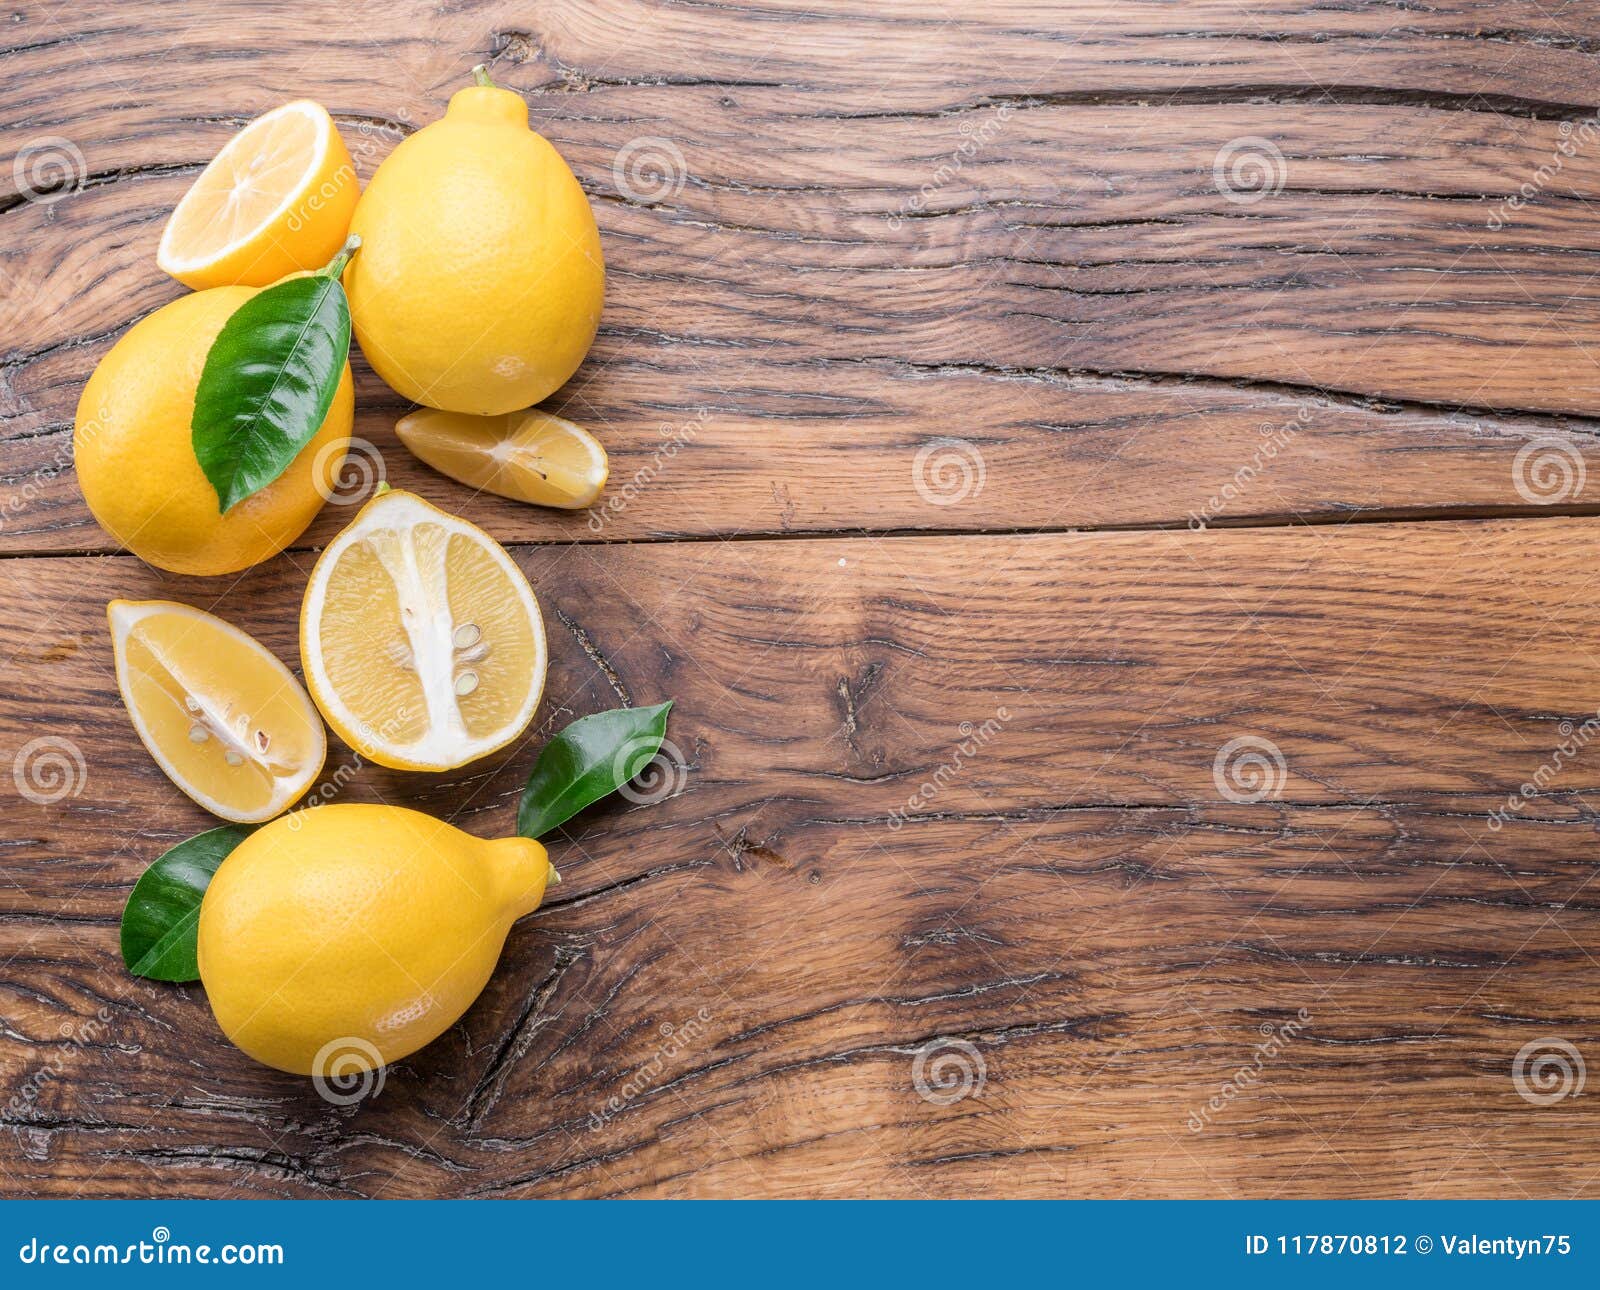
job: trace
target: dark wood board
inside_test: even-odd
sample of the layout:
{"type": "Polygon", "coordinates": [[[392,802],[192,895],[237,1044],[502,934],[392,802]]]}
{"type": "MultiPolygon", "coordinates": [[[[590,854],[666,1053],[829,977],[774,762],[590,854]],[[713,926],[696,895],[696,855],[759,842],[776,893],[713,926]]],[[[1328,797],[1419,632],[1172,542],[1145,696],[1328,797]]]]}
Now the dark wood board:
{"type": "Polygon", "coordinates": [[[1587,477],[1599,420],[1600,5],[1019,4],[691,3],[184,5],[128,0],[97,12],[24,4],[0,44],[0,434],[0,770],[42,735],[68,741],[69,790],[51,803],[8,792],[0,836],[0,1193],[10,1196],[1592,1196],[1598,1136],[1584,1096],[1540,1097],[1529,1062],[1600,1053],[1599,788],[1600,493],[1587,477]],[[460,1023],[348,1108],[246,1059],[219,1035],[199,987],[158,986],[122,971],[116,925],[132,880],[163,848],[209,824],[139,747],[117,695],[103,613],[110,597],[172,597],[221,613],[294,663],[299,599],[314,554],[354,512],[330,505],[294,549],[236,579],[174,579],[119,553],[85,510],[71,466],[71,420],[82,381],[129,324],[180,292],[153,264],[162,220],[197,172],[244,120],[291,97],[314,97],[333,110],[365,176],[482,61],[521,92],[594,201],[610,269],[607,309],[592,358],[550,405],[593,428],[613,455],[613,481],[595,522],[473,495],[410,460],[391,429],[408,407],[357,360],[358,426],[369,470],[468,516],[508,544],[539,592],[553,651],[547,698],[526,738],[484,762],[438,778],[379,771],[334,742],[322,787],[341,800],[404,800],[486,836],[508,831],[536,747],[574,715],[671,697],[679,791],[651,807],[616,800],[580,815],[552,848],[566,883],[512,935],[496,977],[460,1023]],[[53,137],[79,150],[82,182],[43,201],[5,186],[19,151],[53,137]],[[1262,160],[1270,192],[1228,191],[1228,163],[1262,160]],[[668,166],[662,184],[627,174],[642,147],[668,166]]]}

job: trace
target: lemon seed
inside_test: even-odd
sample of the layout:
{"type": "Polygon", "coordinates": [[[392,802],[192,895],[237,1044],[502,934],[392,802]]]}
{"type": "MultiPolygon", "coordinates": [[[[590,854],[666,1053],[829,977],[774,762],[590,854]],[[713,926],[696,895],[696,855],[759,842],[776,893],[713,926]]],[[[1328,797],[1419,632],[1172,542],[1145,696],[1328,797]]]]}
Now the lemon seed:
{"type": "Polygon", "coordinates": [[[461,650],[468,649],[479,641],[482,635],[481,630],[476,624],[468,623],[455,628],[452,639],[456,649],[461,650]]]}
{"type": "Polygon", "coordinates": [[[464,697],[470,694],[478,687],[479,679],[476,673],[469,671],[465,671],[456,678],[454,685],[455,694],[460,697],[464,697]]]}
{"type": "Polygon", "coordinates": [[[197,744],[205,742],[209,736],[207,730],[202,725],[194,725],[189,729],[188,736],[190,741],[197,744]]]}
{"type": "Polygon", "coordinates": [[[225,752],[225,760],[229,766],[236,767],[242,764],[243,758],[238,752],[231,748],[225,752]]]}

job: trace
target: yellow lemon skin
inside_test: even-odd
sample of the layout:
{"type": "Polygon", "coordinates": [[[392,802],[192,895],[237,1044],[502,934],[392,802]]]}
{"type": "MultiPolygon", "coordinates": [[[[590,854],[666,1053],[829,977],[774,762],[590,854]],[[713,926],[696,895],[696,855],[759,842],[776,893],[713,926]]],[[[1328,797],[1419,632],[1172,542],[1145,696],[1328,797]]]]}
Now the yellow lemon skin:
{"type": "Polygon", "coordinates": [[[236,572],[272,556],[299,536],[334,490],[352,426],[354,398],[348,363],[322,427],[276,481],[222,515],[216,493],[195,456],[190,433],[195,394],[208,350],[227,319],[260,288],[231,285],[188,294],[154,311],[122,336],[96,367],[79,400],[74,431],[74,457],[83,495],[98,524],[120,544],[151,565],[180,574],[215,575],[236,572]]]}
{"type": "Polygon", "coordinates": [[[604,295],[604,269],[598,230],[586,197],[566,162],[544,138],[528,128],[527,105],[518,94],[490,86],[475,86],[455,93],[443,118],[405,139],[379,167],[358,203],[350,226],[363,245],[344,275],[357,341],[373,369],[397,392],[416,403],[453,412],[492,415],[520,410],[548,396],[574,373],[594,340],[604,295]]]}
{"type": "Polygon", "coordinates": [[[198,927],[198,968],[216,1018],[226,1036],[249,1056],[267,1065],[299,1075],[348,1074],[393,1062],[423,1047],[454,1023],[477,997],[493,971],[511,923],[539,906],[551,871],[543,845],[526,838],[483,841],[418,811],[381,805],[333,804],[284,815],[246,838],[220,865],[203,898],[198,927]]]}

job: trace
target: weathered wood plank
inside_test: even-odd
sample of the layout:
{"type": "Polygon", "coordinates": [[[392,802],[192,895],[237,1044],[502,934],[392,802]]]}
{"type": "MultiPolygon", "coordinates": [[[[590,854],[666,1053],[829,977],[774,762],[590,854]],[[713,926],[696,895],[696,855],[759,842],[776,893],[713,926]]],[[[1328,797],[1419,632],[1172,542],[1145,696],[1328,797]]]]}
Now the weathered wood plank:
{"type": "MultiPolygon", "coordinates": [[[[1593,124],[1496,112],[1513,81],[1532,96],[1584,105],[1594,82],[1582,5],[1553,18],[1535,5],[1453,4],[1395,17],[1375,7],[1297,15],[1292,6],[1002,6],[943,27],[914,5],[893,13],[614,4],[541,9],[537,30],[517,6],[485,5],[399,24],[338,5],[312,40],[264,39],[260,10],[239,4],[199,22],[173,6],[119,6],[117,20],[81,33],[29,12],[12,49],[6,156],[55,134],[81,151],[84,190],[3,210],[0,413],[9,461],[0,485],[0,551],[107,551],[69,472],[71,418],[83,379],[120,330],[176,292],[152,264],[160,223],[194,173],[243,119],[288,96],[313,92],[335,107],[364,174],[405,130],[433,118],[472,58],[497,49],[499,74],[533,96],[535,114],[595,197],[613,270],[601,343],[559,405],[597,429],[615,457],[614,499],[642,472],[649,496],[599,526],[479,499],[496,531],[511,539],[659,537],[796,530],[1057,528],[1186,523],[1257,457],[1261,424],[1302,427],[1246,497],[1225,505],[1221,519],[1535,511],[1512,466],[1529,437],[1571,435],[1570,459],[1589,453],[1597,401],[1592,203],[1600,194],[1593,124]],[[950,436],[977,445],[986,485],[954,505],[929,505],[912,472],[919,450],[950,436]],[[1217,155],[1237,140],[1275,194],[1218,190],[1217,155]],[[862,61],[857,41],[904,30],[899,59],[862,61]],[[1207,87],[1228,101],[1162,106],[1160,87],[1207,87]],[[670,173],[628,177],[627,159],[654,156],[670,173]],[[663,441],[683,441],[681,466],[662,467],[663,441]],[[1524,183],[1539,189],[1528,206],[1506,206],[1524,183]],[[184,68],[168,87],[145,67],[184,68]],[[1430,73],[1457,97],[1428,99],[1430,73]],[[374,45],[373,26],[404,32],[374,45]],[[1418,404],[1368,407],[1370,396],[1418,404]]],[[[357,431],[383,454],[391,477],[446,498],[453,491],[397,450],[390,426],[404,408],[367,373],[357,431]]],[[[343,515],[334,511],[305,540],[323,542],[343,515]]],[[[1596,499],[1570,491],[1557,504],[1583,511],[1596,499]]]]}
{"type": "MultiPolygon", "coordinates": [[[[1552,1036],[1591,1049],[1599,1031],[1592,756],[1556,757],[1598,707],[1593,521],[1557,520],[1168,534],[881,539],[519,549],[547,610],[554,657],[542,727],[619,700],[678,699],[670,734],[688,769],[681,794],[648,809],[617,803],[583,816],[557,850],[566,880],[553,906],[517,931],[486,997],[440,1042],[389,1072],[383,1093],[353,1109],[332,1109],[299,1081],[255,1067],[220,1040],[198,992],[131,980],[116,965],[116,917],[131,878],[169,841],[205,823],[137,750],[116,700],[99,608],[107,596],[165,594],[212,604],[210,583],[163,579],[128,558],[0,561],[0,596],[34,612],[0,624],[0,751],[46,732],[72,740],[84,759],[81,792],[50,805],[13,802],[0,897],[0,1071],[7,1088],[36,1090],[4,1111],[6,1193],[151,1194],[1482,1194],[1486,1150],[1503,1185],[1542,1195],[1592,1191],[1589,1116],[1519,1098],[1509,1072],[1523,1044],[1552,1036]],[[945,1106],[918,1096],[912,1070],[918,1051],[939,1040],[968,1043],[985,1067],[982,1091],[945,1106]],[[1267,739],[1284,761],[1263,783],[1215,771],[1226,742],[1267,739]],[[1264,1026],[1280,1037],[1248,1090],[1220,1094],[1264,1044],[1264,1026]],[[1498,829],[1491,815],[1525,779],[1545,789],[1498,829]]],[[[510,827],[526,749],[437,781],[363,768],[336,790],[353,799],[410,800],[486,834],[510,827]]],[[[242,578],[214,606],[291,659],[300,571],[283,559],[242,578]]]]}

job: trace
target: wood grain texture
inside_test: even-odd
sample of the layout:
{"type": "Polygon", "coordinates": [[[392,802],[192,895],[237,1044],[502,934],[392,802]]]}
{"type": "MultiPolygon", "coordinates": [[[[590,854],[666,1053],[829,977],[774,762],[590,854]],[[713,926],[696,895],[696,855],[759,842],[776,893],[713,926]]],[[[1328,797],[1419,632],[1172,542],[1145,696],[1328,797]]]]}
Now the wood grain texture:
{"type": "MultiPolygon", "coordinates": [[[[518,928],[487,994],[442,1041],[389,1071],[383,1093],[348,1111],[328,1107],[300,1081],[255,1067],[216,1033],[199,990],[134,981],[117,969],[115,923],[127,886],[146,861],[205,820],[144,763],[116,697],[99,607],[108,594],[174,594],[206,604],[207,582],[170,583],[127,559],[6,561],[0,571],[7,602],[39,605],[36,618],[0,627],[15,686],[0,735],[8,750],[47,725],[82,749],[81,794],[13,811],[0,925],[1,1068],[13,1088],[51,1070],[34,1101],[10,1109],[9,1189],[295,1195],[558,1194],[1480,1194],[1501,1169],[1529,1194],[1591,1192],[1590,1124],[1578,1101],[1536,1108],[1517,1096],[1510,1067],[1523,1043],[1553,1034],[1582,1047],[1597,1040],[1594,762],[1578,757],[1502,827],[1489,814],[1599,707],[1593,523],[1566,521],[988,539],[976,573],[969,539],[937,538],[520,549],[552,624],[553,664],[544,727],[616,701],[677,697],[670,735],[687,767],[680,794],[657,806],[591,810],[554,849],[567,881],[550,907],[518,928]],[[938,1041],[968,1043],[984,1064],[983,1090],[946,1107],[919,1098],[912,1070],[918,1049],[938,1041]],[[1287,769],[1260,803],[1229,801],[1214,770],[1220,748],[1241,735],[1273,741],[1287,769]],[[1254,1084],[1194,1133],[1188,1123],[1285,1023],[1296,1027],[1254,1084]],[[91,1038],[63,1043],[64,1018],[91,1038]]],[[[336,748],[328,775],[347,800],[410,800],[487,835],[510,828],[527,745],[484,766],[429,782],[365,768],[348,783],[336,748]]],[[[280,560],[227,592],[231,616],[289,658],[300,573],[280,560]]]]}
{"type": "MultiPolygon", "coordinates": [[[[0,484],[0,551],[110,551],[83,507],[70,473],[70,425],[82,381],[122,329],[178,291],[152,263],[162,221],[200,166],[246,118],[290,96],[316,92],[333,107],[364,176],[404,133],[431,119],[477,57],[530,96],[538,125],[562,148],[595,201],[612,270],[603,333],[590,361],[553,405],[596,429],[614,456],[613,501],[636,479],[649,480],[649,505],[626,506],[600,529],[508,504],[493,510],[497,533],[525,541],[807,531],[1043,529],[1186,523],[1257,454],[1261,426],[1295,425],[1296,439],[1226,520],[1533,512],[1511,466],[1529,438],[1567,436],[1575,456],[1591,455],[1598,396],[1592,203],[1600,192],[1600,127],[1593,124],[1594,53],[1533,6],[1445,6],[1403,23],[1378,6],[1334,15],[1271,8],[1009,5],[959,23],[938,5],[800,11],[611,3],[548,6],[534,28],[522,7],[485,5],[402,21],[393,5],[317,7],[287,33],[255,5],[119,7],[127,20],[79,32],[48,10],[25,12],[1,115],[16,153],[38,139],[67,138],[83,155],[83,189],[6,209],[0,335],[7,462],[0,484]],[[983,453],[985,487],[952,505],[931,505],[914,485],[918,450],[955,436],[983,453]],[[1216,164],[1226,154],[1275,192],[1223,192],[1216,164]],[[897,30],[897,58],[862,60],[861,46],[897,30]],[[143,76],[147,62],[185,71],[169,80],[143,76]],[[1530,104],[1505,102],[1512,81],[1530,104]]],[[[453,489],[399,450],[391,425],[406,408],[361,366],[358,428],[394,480],[446,498],[453,489]]],[[[336,511],[304,539],[318,545],[335,529],[336,511]]],[[[1574,32],[1593,14],[1563,10],[1574,32]]]]}
{"type": "Polygon", "coordinates": [[[1595,1131],[1579,1097],[1541,1105],[1518,1092],[1519,1052],[1600,1052],[1596,875],[1600,498],[1587,483],[1600,416],[1595,204],[1600,201],[1600,3],[1446,0],[1431,5],[1259,3],[722,3],[313,0],[294,13],[246,0],[196,6],[127,0],[91,17],[54,3],[18,7],[0,45],[0,597],[0,757],[14,761],[0,841],[0,1184],[5,1196],[1593,1195],[1595,1131]],[[457,1026],[350,1107],[250,1062],[220,1038],[198,987],[159,987],[120,970],[116,923],[133,878],[165,847],[210,823],[144,756],[117,698],[102,610],[111,596],[168,596],[218,611],[293,661],[297,607],[313,554],[354,512],[330,505],[294,550],[236,579],[174,579],[117,554],[82,506],[69,452],[77,391],[117,335],[178,292],[153,266],[161,222],[193,176],[245,119],[294,96],[332,109],[364,177],[482,61],[521,92],[594,201],[611,275],[593,356],[550,405],[594,428],[613,456],[612,486],[594,516],[547,513],[468,493],[411,461],[391,432],[406,407],[358,362],[356,499],[383,473],[510,542],[542,598],[553,651],[547,698],[526,741],[474,767],[431,779],[373,769],[335,745],[318,797],[416,804],[486,836],[508,830],[535,747],[576,714],[673,697],[674,795],[650,807],[614,800],[575,819],[555,847],[566,884],[512,936],[491,986],[457,1026]],[[60,191],[19,189],[42,143],[82,157],[60,191]]]}

